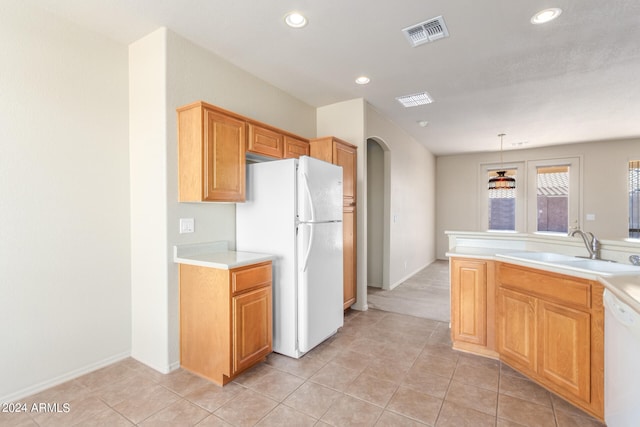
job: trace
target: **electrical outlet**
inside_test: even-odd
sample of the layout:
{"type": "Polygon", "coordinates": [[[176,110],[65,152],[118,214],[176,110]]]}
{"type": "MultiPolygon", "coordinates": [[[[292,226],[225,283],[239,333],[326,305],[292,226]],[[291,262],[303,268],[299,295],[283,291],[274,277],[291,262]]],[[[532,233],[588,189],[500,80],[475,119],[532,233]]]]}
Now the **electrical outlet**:
{"type": "Polygon", "coordinates": [[[191,233],[195,232],[194,231],[194,218],[181,218],[180,221],[180,226],[179,230],[180,234],[191,233]]]}

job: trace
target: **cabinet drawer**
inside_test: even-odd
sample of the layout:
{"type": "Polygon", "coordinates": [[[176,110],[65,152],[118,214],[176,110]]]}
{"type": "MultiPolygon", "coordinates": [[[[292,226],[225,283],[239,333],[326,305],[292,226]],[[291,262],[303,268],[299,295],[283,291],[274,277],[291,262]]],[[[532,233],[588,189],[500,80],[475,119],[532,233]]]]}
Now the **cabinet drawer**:
{"type": "Polygon", "coordinates": [[[500,263],[498,267],[498,280],[501,287],[524,291],[530,294],[541,297],[546,300],[567,304],[577,307],[591,308],[591,300],[590,283],[559,274],[547,272],[539,272],[535,270],[508,264],[500,263]]]}
{"type": "Polygon", "coordinates": [[[242,268],[232,270],[231,275],[231,281],[232,291],[234,294],[270,284],[272,280],[272,273],[271,262],[258,264],[242,268]]]}

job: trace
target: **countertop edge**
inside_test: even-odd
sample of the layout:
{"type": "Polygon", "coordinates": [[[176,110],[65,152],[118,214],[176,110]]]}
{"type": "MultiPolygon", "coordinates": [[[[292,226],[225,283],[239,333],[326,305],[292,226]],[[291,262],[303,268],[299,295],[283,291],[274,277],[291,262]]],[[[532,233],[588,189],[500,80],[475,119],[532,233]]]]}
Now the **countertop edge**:
{"type": "MultiPolygon", "coordinates": [[[[228,270],[249,265],[263,263],[261,262],[272,261],[275,259],[275,255],[260,254],[252,254],[256,256],[244,260],[235,262],[221,262],[199,259],[192,257],[174,257],[174,262],[180,264],[184,264],[228,270]]],[[[241,254],[250,254],[245,252],[241,252],[241,254]]],[[[234,251],[228,251],[231,253],[234,251]]]]}
{"type": "Polygon", "coordinates": [[[228,250],[228,242],[224,241],[179,245],[175,245],[173,249],[173,259],[174,263],[191,265],[227,270],[268,261],[272,261],[276,258],[275,255],[240,251],[232,251],[228,250]]]}

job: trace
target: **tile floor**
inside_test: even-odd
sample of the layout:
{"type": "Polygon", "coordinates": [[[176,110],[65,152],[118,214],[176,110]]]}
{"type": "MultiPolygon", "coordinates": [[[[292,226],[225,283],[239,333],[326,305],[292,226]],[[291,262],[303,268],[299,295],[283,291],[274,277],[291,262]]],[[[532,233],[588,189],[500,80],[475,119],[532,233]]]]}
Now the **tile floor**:
{"type": "Polygon", "coordinates": [[[127,359],[22,400],[30,407],[32,403],[69,403],[69,413],[46,413],[0,414],[1,426],[241,426],[504,426],[603,426],[599,422],[561,400],[499,362],[450,350],[449,324],[427,319],[376,310],[358,312],[349,310],[346,315],[344,327],[333,337],[298,360],[275,354],[222,388],[181,369],[167,375],[163,375],[132,359],[127,359]]]}

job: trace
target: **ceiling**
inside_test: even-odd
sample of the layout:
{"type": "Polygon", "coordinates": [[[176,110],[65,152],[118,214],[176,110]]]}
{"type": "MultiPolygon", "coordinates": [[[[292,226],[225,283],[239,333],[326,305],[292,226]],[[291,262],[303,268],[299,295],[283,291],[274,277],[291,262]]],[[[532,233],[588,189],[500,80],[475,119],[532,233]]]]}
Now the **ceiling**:
{"type": "Polygon", "coordinates": [[[128,45],[162,25],[314,107],[361,97],[436,155],[499,150],[499,133],[505,133],[504,150],[549,145],[640,136],[640,0],[536,0],[404,0],[398,1],[368,0],[30,0],[52,12],[128,45]],[[401,29],[443,15],[450,37],[416,47],[410,47],[401,29]],[[394,98],[426,90],[435,101],[431,104],[409,108],[402,107],[394,98]],[[560,17],[545,25],[532,25],[529,20],[536,12],[549,7],[563,8],[560,17]],[[297,9],[310,20],[304,29],[291,29],[283,23],[285,13],[297,9]],[[367,86],[355,85],[355,78],[364,74],[372,80],[367,86]],[[426,128],[416,122],[428,121],[426,128]]]}

